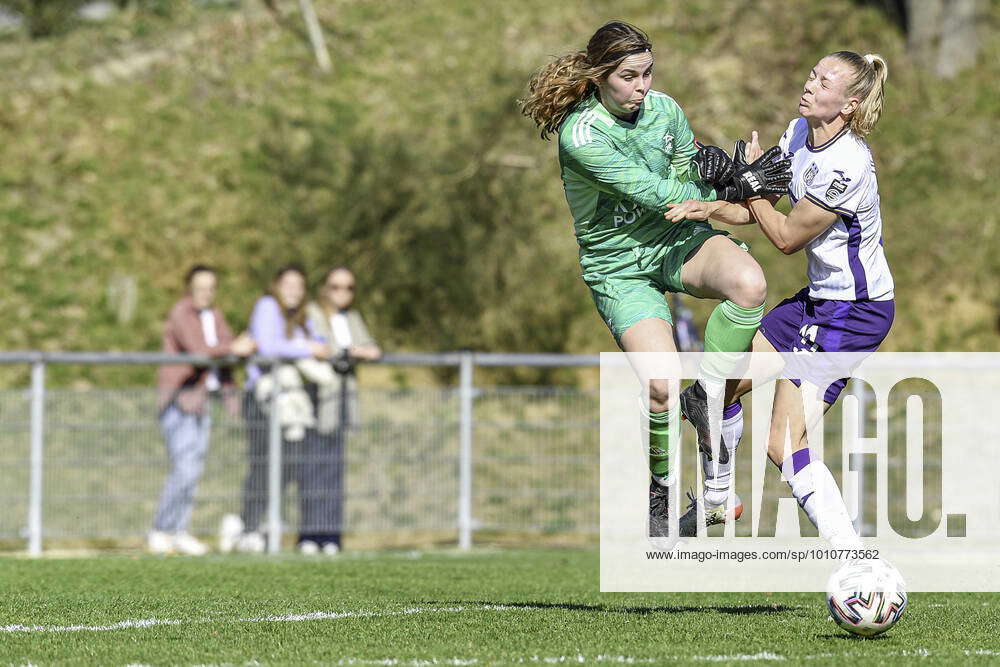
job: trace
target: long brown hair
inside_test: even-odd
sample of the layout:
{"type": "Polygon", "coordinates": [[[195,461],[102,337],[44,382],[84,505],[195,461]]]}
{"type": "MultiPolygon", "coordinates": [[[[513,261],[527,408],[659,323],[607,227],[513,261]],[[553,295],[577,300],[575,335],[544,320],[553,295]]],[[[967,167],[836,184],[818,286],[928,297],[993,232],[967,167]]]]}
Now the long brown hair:
{"type": "Polygon", "coordinates": [[[590,39],[586,49],[560,57],[537,72],[528,81],[528,96],[520,102],[522,114],[532,119],[541,130],[540,135],[544,140],[551,134],[558,132],[558,127],[575,105],[587,95],[597,90],[597,84],[615,71],[622,61],[628,56],[647,51],[652,51],[652,47],[646,34],[635,26],[619,21],[612,21],[599,28],[590,39]]]}
{"type": "Polygon", "coordinates": [[[282,303],[277,290],[277,284],[286,273],[298,273],[305,283],[307,279],[304,268],[297,264],[288,264],[278,269],[274,275],[269,293],[277,302],[285,323],[285,339],[292,339],[296,327],[306,331],[306,299],[304,295],[300,304],[295,308],[288,308],[282,303]]]}
{"type": "Polygon", "coordinates": [[[871,132],[881,116],[884,98],[884,87],[888,76],[887,65],[884,59],[879,54],[869,54],[862,56],[852,51],[838,51],[827,56],[837,59],[854,70],[855,76],[845,92],[849,96],[856,96],[860,101],[859,105],[848,121],[852,132],[859,137],[864,138],[871,132]]]}

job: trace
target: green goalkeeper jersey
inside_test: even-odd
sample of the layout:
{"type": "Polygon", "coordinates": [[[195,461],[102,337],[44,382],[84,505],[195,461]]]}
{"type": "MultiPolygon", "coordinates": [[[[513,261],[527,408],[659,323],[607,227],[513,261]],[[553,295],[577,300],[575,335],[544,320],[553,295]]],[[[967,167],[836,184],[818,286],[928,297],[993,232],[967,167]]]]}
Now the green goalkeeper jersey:
{"type": "Polygon", "coordinates": [[[657,243],[680,230],[670,229],[679,223],[669,223],[663,216],[668,204],[693,199],[714,202],[717,193],[693,175],[690,162],[696,151],[693,135],[683,111],[673,99],[664,93],[649,90],[634,124],[612,115],[595,95],[589,95],[566,117],[559,130],[559,158],[562,178],[582,255],[631,249],[657,243]]]}

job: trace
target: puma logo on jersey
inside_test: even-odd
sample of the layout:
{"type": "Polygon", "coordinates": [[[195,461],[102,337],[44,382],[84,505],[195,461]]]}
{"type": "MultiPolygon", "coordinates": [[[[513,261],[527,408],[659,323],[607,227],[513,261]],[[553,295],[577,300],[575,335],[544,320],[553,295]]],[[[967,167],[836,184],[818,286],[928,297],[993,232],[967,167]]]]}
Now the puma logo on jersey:
{"type": "Polygon", "coordinates": [[[633,203],[623,201],[619,201],[615,207],[615,213],[613,216],[613,223],[616,228],[634,223],[638,218],[640,209],[638,205],[633,203]]]}

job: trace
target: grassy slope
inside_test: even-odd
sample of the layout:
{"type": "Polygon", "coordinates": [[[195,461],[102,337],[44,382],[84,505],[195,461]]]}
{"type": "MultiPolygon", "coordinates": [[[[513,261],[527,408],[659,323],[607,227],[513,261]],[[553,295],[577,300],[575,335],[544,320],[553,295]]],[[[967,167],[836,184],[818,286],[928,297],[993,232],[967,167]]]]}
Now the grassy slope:
{"type": "MultiPolygon", "coordinates": [[[[789,13],[778,0],[752,4],[622,2],[613,17],[602,3],[433,3],[415,11],[409,3],[329,3],[322,6],[338,71],[326,78],[314,71],[302,36],[255,10],[204,12],[166,22],[126,17],[113,27],[80,29],[55,41],[0,43],[0,131],[4,135],[0,177],[0,220],[6,276],[0,290],[8,315],[0,342],[7,349],[156,349],[160,318],[175,297],[182,268],[198,258],[223,267],[227,311],[238,325],[276,264],[297,257],[315,266],[350,258],[366,278],[370,318],[389,346],[596,351],[613,346],[576,275],[575,250],[550,144],[539,142],[512,104],[528,74],[552,55],[577,47],[596,24],[619,16],[649,30],[659,58],[655,86],[679,99],[699,136],[721,144],[754,127],[773,141],[793,114],[801,78],[820,54],[843,47],[882,52],[891,66],[887,112],[871,142],[879,165],[887,248],[897,279],[898,315],[886,349],[996,349],[997,292],[995,242],[1000,194],[988,181],[1000,101],[995,93],[1000,49],[996,32],[984,29],[980,66],[949,82],[934,81],[910,65],[902,36],[879,12],[844,0],[789,13]],[[469,261],[474,252],[482,270],[458,306],[433,289],[407,290],[417,276],[469,261]],[[452,221],[495,210],[494,219],[469,221],[460,244],[429,254],[436,220],[452,221]],[[303,182],[288,175],[317,152],[328,154],[329,188],[322,168],[303,182]],[[395,156],[407,173],[383,173],[395,156]],[[423,310],[444,323],[437,335],[423,310]],[[353,114],[359,104],[377,112],[353,114]]],[[[771,304],[801,285],[802,259],[783,257],[750,230],[746,236],[769,276],[771,304]]],[[[55,380],[145,378],[147,371],[61,369],[55,380]]],[[[994,2],[983,24],[995,25],[998,12],[994,2]]]]}
{"type": "Polygon", "coordinates": [[[357,554],[337,560],[224,558],[193,559],[115,558],[0,562],[0,626],[106,625],[127,620],[153,619],[182,621],[175,625],[101,631],[4,633],[0,642],[0,664],[290,664],[514,664],[538,662],[610,662],[657,663],[696,660],[745,665],[749,656],[811,664],[843,664],[846,658],[898,662],[919,657],[935,664],[989,663],[1000,651],[994,594],[913,594],[905,618],[890,633],[874,641],[855,640],[832,625],[819,594],[599,594],[596,553],[573,551],[513,551],[458,554],[357,554]],[[295,622],[245,620],[316,612],[353,612],[360,615],[295,622]]]}

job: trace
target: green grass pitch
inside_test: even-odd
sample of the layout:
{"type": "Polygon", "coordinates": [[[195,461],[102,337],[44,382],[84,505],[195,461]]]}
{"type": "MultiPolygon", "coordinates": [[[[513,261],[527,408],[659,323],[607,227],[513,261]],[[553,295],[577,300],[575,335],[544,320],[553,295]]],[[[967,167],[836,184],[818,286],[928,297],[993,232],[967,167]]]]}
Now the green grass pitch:
{"type": "Polygon", "coordinates": [[[746,664],[756,662],[843,664],[851,659],[866,663],[995,663],[1000,657],[1000,596],[989,594],[911,594],[909,609],[897,627],[881,638],[869,641],[849,637],[828,620],[821,594],[603,594],[598,591],[598,555],[593,550],[480,550],[471,552],[349,553],[335,559],[295,557],[167,558],[113,556],[81,559],[0,559],[0,665],[91,664],[113,665],[196,664],[490,665],[495,664],[746,664]]]}

